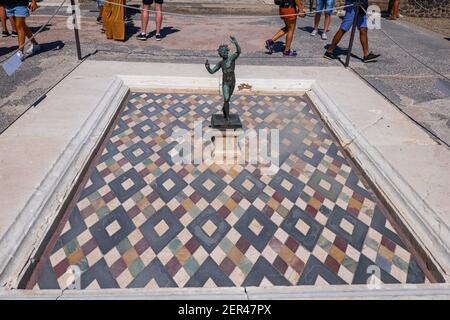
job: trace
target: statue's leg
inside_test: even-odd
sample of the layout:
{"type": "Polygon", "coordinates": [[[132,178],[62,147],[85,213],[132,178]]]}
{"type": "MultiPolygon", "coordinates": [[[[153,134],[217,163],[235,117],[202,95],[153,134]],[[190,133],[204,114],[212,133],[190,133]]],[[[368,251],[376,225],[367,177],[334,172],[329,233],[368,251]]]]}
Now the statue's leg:
{"type": "Polygon", "coordinates": [[[223,88],[224,103],[223,108],[223,113],[226,120],[230,119],[229,118],[229,104],[231,97],[232,92],[231,92],[230,88],[231,89],[229,85],[224,85],[223,88]]]}

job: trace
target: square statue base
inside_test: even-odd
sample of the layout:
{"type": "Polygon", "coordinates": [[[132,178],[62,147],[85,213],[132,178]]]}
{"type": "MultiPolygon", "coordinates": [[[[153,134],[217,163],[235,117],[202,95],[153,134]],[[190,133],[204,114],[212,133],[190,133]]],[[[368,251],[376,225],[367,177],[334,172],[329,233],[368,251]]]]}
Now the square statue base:
{"type": "Polygon", "coordinates": [[[240,129],[243,127],[238,114],[230,114],[227,122],[226,120],[222,114],[214,114],[213,116],[212,114],[211,124],[211,128],[221,130],[225,130],[229,129],[231,130],[236,129],[240,129]]]}
{"type": "Polygon", "coordinates": [[[212,140],[214,148],[212,155],[212,161],[218,164],[235,165],[239,163],[241,159],[242,153],[240,149],[239,143],[239,137],[241,130],[237,130],[233,131],[232,129],[227,130],[223,130],[215,129],[213,132],[213,136],[212,140]]]}

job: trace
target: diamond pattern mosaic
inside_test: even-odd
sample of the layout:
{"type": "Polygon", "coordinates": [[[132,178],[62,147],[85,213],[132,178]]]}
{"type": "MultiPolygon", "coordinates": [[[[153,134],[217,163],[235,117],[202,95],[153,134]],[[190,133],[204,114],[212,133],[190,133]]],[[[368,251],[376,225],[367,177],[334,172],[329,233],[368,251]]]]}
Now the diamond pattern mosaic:
{"type": "Polygon", "coordinates": [[[29,288],[42,289],[66,288],[70,282],[70,266],[76,266],[81,273],[80,284],[82,289],[106,288],[206,287],[341,284],[367,284],[371,265],[380,268],[381,281],[385,283],[419,283],[428,281],[416,261],[385,216],[373,193],[365,186],[312,109],[308,100],[301,96],[236,96],[232,103],[233,112],[239,112],[246,128],[272,128],[280,130],[280,170],[273,176],[262,175],[258,165],[174,164],[170,158],[178,144],[169,137],[176,128],[193,129],[194,121],[204,120],[205,131],[211,114],[220,112],[221,96],[210,95],[133,93],[99,153],[77,195],[48,246],[28,285],[29,288]]]}

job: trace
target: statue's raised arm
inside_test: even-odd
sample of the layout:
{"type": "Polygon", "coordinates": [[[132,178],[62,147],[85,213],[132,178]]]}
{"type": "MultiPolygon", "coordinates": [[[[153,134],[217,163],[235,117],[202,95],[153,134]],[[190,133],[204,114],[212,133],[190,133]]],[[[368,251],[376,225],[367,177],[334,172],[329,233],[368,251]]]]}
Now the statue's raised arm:
{"type": "Polygon", "coordinates": [[[232,56],[233,60],[237,59],[240,55],[241,53],[241,49],[235,37],[234,36],[230,36],[230,38],[231,42],[235,45],[236,49],[236,51],[232,56]]]}

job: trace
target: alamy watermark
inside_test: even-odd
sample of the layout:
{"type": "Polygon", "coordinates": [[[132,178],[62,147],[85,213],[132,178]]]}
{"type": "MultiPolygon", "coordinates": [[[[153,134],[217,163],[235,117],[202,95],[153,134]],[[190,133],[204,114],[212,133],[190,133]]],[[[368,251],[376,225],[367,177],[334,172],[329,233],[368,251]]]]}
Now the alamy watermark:
{"type": "Polygon", "coordinates": [[[381,289],[381,269],[376,265],[369,265],[367,269],[367,274],[371,275],[367,278],[367,286],[369,290],[376,290],[381,289]]]}
{"type": "Polygon", "coordinates": [[[202,164],[211,165],[212,163],[233,165],[237,164],[242,165],[250,164],[259,166],[262,175],[273,175],[277,173],[279,169],[279,130],[264,128],[260,129],[232,130],[221,131],[208,128],[203,125],[203,121],[196,121],[194,124],[194,130],[188,130],[181,128],[174,130],[171,136],[171,141],[178,142],[170,152],[171,159],[174,164],[193,164],[197,165],[202,164]]]}
{"type": "Polygon", "coordinates": [[[78,0],[75,0],[75,5],[68,4],[66,11],[71,16],[68,16],[66,21],[66,25],[69,30],[80,29],[81,27],[81,11],[80,6],[78,0]]]}
{"type": "Polygon", "coordinates": [[[368,29],[373,30],[377,30],[381,29],[381,10],[379,6],[375,5],[370,5],[367,10],[367,25],[368,29]]]}

